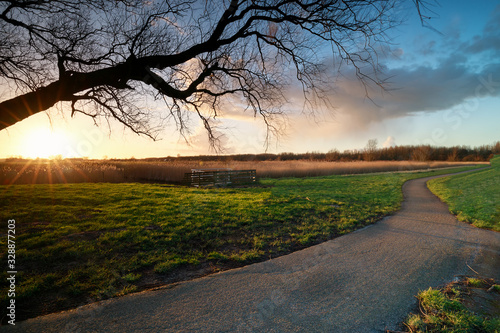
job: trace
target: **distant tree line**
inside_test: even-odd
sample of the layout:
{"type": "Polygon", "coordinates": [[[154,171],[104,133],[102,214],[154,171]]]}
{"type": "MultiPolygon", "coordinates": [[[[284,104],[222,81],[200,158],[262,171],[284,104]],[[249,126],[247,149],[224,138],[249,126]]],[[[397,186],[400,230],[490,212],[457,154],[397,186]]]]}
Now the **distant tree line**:
{"type": "Polygon", "coordinates": [[[429,145],[407,146],[399,146],[384,148],[376,148],[376,141],[370,140],[365,149],[357,150],[346,150],[342,152],[336,149],[332,149],[326,153],[315,151],[303,153],[295,153],[287,152],[276,154],[267,153],[259,154],[246,154],[224,155],[215,156],[211,155],[169,157],[160,159],[154,158],[146,160],[156,161],[160,160],[179,161],[193,160],[202,161],[279,161],[301,160],[322,161],[372,161],[376,160],[391,161],[411,160],[414,161],[488,161],[496,154],[500,154],[500,141],[490,145],[485,145],[472,148],[468,146],[438,147],[429,145]]]}
{"type": "MultiPolygon", "coordinates": [[[[219,161],[223,162],[232,161],[288,161],[299,160],[340,162],[357,161],[440,161],[461,162],[488,161],[495,155],[500,153],[500,141],[494,143],[490,145],[484,145],[477,147],[464,146],[442,147],[427,145],[396,146],[385,148],[376,148],[377,141],[373,139],[368,141],[368,143],[364,149],[345,150],[341,152],[337,149],[332,149],[326,153],[315,151],[303,153],[295,153],[287,152],[276,154],[269,153],[253,154],[210,155],[185,156],[137,159],[133,158],[129,159],[109,159],[112,161],[126,161],[139,160],[152,162],[173,161],[219,161]]],[[[23,160],[22,158],[11,157],[4,161],[12,161],[23,160]]],[[[85,160],[88,158],[72,158],[72,160],[85,160]]]]}

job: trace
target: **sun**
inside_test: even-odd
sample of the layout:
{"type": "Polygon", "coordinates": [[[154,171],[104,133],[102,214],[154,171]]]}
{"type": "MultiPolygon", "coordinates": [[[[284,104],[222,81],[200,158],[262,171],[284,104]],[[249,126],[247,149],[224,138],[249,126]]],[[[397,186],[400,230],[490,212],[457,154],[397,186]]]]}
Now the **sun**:
{"type": "Polygon", "coordinates": [[[40,128],[32,130],[25,138],[21,156],[28,158],[54,158],[59,156],[66,157],[68,150],[68,137],[63,131],[56,131],[46,128],[40,128]]]}

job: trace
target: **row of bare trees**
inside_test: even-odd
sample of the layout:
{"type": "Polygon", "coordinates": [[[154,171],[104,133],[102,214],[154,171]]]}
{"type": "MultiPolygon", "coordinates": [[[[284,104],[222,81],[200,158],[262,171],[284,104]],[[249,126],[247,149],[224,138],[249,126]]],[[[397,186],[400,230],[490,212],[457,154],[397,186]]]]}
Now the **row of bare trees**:
{"type": "Polygon", "coordinates": [[[495,155],[500,153],[500,141],[489,145],[485,145],[477,147],[464,146],[440,147],[427,145],[413,146],[399,146],[384,148],[378,148],[374,147],[370,152],[371,156],[367,157],[367,148],[359,150],[346,150],[342,152],[336,149],[333,149],[326,153],[316,151],[303,153],[294,153],[288,152],[277,154],[268,153],[262,154],[244,154],[217,156],[210,155],[200,156],[171,157],[158,159],[156,158],[147,159],[152,161],[155,160],[184,161],[188,160],[205,161],[282,161],[300,160],[321,161],[372,161],[376,160],[387,161],[451,161],[455,162],[462,161],[488,161],[495,155]]]}

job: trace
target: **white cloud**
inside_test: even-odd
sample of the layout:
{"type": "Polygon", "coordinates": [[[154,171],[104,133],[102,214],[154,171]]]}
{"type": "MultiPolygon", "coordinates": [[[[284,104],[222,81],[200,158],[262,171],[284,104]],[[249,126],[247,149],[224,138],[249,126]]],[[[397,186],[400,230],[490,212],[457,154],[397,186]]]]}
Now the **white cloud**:
{"type": "Polygon", "coordinates": [[[395,142],[395,138],[391,136],[389,136],[383,144],[383,148],[387,148],[396,146],[395,142]]]}

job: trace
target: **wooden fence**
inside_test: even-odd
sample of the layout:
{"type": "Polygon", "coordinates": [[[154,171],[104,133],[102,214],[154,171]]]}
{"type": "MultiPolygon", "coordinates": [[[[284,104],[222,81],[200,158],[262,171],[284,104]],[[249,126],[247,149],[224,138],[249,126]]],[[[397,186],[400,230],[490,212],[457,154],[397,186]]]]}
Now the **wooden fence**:
{"type": "Polygon", "coordinates": [[[218,186],[239,185],[252,183],[256,181],[256,170],[222,170],[224,171],[216,170],[197,170],[190,173],[185,173],[182,183],[185,185],[198,187],[205,186],[218,186]]]}

